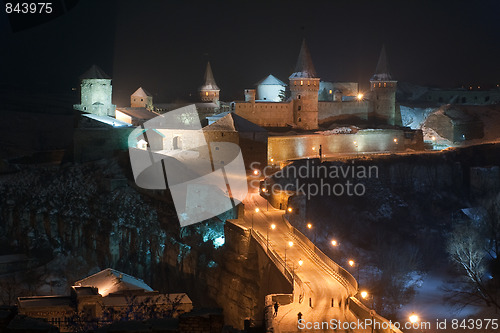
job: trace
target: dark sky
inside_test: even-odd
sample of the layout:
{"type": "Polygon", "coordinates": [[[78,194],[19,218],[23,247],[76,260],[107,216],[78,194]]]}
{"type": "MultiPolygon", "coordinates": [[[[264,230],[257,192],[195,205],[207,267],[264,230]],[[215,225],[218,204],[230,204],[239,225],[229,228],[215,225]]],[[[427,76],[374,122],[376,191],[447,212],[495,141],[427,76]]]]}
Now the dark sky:
{"type": "Polygon", "coordinates": [[[500,0],[470,1],[374,1],[314,1],[239,1],[95,0],[80,0],[75,7],[56,19],[29,29],[13,32],[5,14],[0,14],[1,69],[0,84],[31,83],[60,91],[69,91],[78,84],[78,76],[95,62],[113,77],[114,99],[118,105],[127,105],[130,93],[141,86],[153,93],[157,102],[165,102],[194,93],[202,81],[206,62],[210,59],[223,101],[242,97],[242,91],[271,73],[286,82],[295,65],[302,38],[306,37],[318,75],[326,80],[359,82],[365,89],[376,64],[381,45],[385,43],[393,76],[400,81],[441,86],[455,86],[465,83],[500,83],[500,0]]]}

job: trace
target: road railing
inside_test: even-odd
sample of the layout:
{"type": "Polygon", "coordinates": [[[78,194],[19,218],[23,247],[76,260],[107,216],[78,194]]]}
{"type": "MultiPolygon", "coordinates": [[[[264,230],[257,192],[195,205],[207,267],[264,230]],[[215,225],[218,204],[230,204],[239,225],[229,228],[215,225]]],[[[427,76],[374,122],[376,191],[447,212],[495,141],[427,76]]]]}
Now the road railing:
{"type": "Polygon", "coordinates": [[[350,295],[355,295],[358,290],[358,284],[355,278],[346,270],[335,262],[325,254],[311,241],[307,237],[294,227],[290,223],[284,213],[282,216],[283,220],[288,228],[291,235],[297,240],[306,248],[313,259],[320,265],[326,268],[326,270],[331,272],[334,277],[342,284],[346,287],[350,295]]]}
{"type": "Polygon", "coordinates": [[[374,332],[383,333],[404,333],[399,329],[391,322],[378,314],[373,310],[371,310],[363,304],[355,297],[350,297],[349,307],[350,311],[356,315],[359,319],[364,320],[371,319],[373,322],[374,332]]]}

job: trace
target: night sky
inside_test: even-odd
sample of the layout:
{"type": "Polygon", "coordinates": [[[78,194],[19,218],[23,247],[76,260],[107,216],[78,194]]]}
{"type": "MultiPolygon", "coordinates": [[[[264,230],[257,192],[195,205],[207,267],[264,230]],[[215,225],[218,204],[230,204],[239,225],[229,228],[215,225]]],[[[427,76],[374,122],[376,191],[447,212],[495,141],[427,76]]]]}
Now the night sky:
{"type": "Polygon", "coordinates": [[[0,14],[0,33],[1,53],[0,84],[34,85],[57,91],[69,91],[78,85],[78,76],[95,63],[113,77],[114,102],[120,106],[128,105],[130,94],[140,86],[153,93],[156,102],[169,102],[195,92],[202,81],[207,60],[211,61],[216,81],[220,87],[222,100],[242,99],[244,90],[271,73],[286,82],[295,65],[302,38],[307,40],[317,72],[323,80],[360,82],[362,89],[368,89],[368,80],[373,73],[382,44],[386,44],[392,75],[399,81],[438,86],[457,86],[471,83],[500,84],[500,1],[351,1],[215,1],[105,0],[80,0],[75,7],[56,19],[29,29],[13,32],[6,15],[0,14]]]}

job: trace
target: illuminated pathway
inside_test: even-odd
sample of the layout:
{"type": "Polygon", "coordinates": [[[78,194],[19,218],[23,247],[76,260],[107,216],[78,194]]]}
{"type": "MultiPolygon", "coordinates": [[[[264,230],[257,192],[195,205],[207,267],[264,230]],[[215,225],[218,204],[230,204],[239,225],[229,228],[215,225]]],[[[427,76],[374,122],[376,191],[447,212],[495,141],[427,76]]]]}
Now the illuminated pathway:
{"type": "Polygon", "coordinates": [[[245,220],[235,220],[234,223],[244,223],[243,226],[250,229],[253,221],[253,228],[261,234],[265,240],[269,230],[269,248],[275,250],[284,261],[286,252],[286,262],[291,272],[292,268],[303,283],[303,290],[295,283],[294,300],[291,304],[280,306],[277,317],[273,320],[274,332],[297,332],[298,312],[302,313],[302,319],[307,322],[330,321],[334,319],[345,321],[357,321],[356,317],[351,312],[344,310],[345,301],[348,297],[348,292],[346,288],[331,272],[322,261],[310,253],[308,249],[300,244],[292,235],[282,216],[285,212],[267,205],[267,201],[256,192],[251,192],[245,200],[245,220]],[[270,229],[271,224],[277,225],[274,230],[270,229]],[[303,298],[299,300],[299,296],[303,292],[303,298]],[[288,245],[291,240],[294,246],[288,245]],[[259,208],[259,212],[255,212],[255,208],[259,208]],[[298,262],[302,261],[301,267],[298,262]]]}

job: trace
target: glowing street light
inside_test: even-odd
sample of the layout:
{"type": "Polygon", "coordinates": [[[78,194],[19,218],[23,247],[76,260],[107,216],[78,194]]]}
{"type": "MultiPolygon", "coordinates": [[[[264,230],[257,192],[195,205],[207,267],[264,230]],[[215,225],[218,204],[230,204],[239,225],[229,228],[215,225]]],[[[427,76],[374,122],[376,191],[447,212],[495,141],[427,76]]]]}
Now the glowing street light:
{"type": "Polygon", "coordinates": [[[287,210],[290,214],[292,212],[292,208],[290,207],[289,206],[287,210]]]}
{"type": "Polygon", "coordinates": [[[259,176],[259,171],[258,170],[254,170],[253,173],[253,174],[257,176],[258,174],[259,176]]]}
{"type": "Polygon", "coordinates": [[[418,314],[417,316],[413,311],[412,313],[409,317],[409,319],[412,324],[418,322],[419,320],[418,314]]]}
{"type": "Polygon", "coordinates": [[[360,93],[357,95],[357,99],[359,100],[362,100],[364,96],[362,93],[360,93]]]}
{"type": "Polygon", "coordinates": [[[312,224],[310,223],[308,223],[307,226],[308,229],[311,229],[312,228],[312,224]]]}
{"type": "Polygon", "coordinates": [[[303,265],[303,261],[301,258],[298,262],[299,266],[302,266],[303,265]]]}
{"type": "Polygon", "coordinates": [[[365,299],[368,297],[368,292],[364,291],[361,292],[361,296],[364,300],[365,299]]]}
{"type": "Polygon", "coordinates": [[[338,244],[336,240],[332,240],[331,242],[332,246],[337,246],[338,244]]]}
{"type": "MultiPolygon", "coordinates": [[[[285,256],[284,260],[285,266],[285,271],[286,269],[286,253],[287,247],[285,247],[285,256]]],[[[289,241],[288,244],[289,247],[292,247],[294,245],[293,241],[289,241]]]]}
{"type": "Polygon", "coordinates": [[[357,279],[359,283],[359,264],[356,264],[355,261],[351,259],[351,260],[348,261],[349,266],[353,267],[356,266],[357,268],[357,279]]]}
{"type": "Polygon", "coordinates": [[[255,213],[258,213],[260,211],[259,208],[255,208],[255,210],[253,214],[252,215],[252,231],[254,227],[254,217],[255,213]]]}
{"type": "Polygon", "coordinates": [[[394,138],[393,141],[397,144],[398,143],[398,139],[396,138],[394,138]]]}
{"type": "Polygon", "coordinates": [[[267,251],[269,248],[269,229],[275,230],[276,226],[274,223],[270,225],[270,228],[267,228],[267,251]]]}

